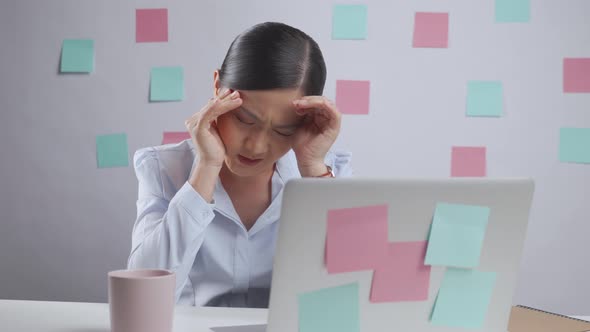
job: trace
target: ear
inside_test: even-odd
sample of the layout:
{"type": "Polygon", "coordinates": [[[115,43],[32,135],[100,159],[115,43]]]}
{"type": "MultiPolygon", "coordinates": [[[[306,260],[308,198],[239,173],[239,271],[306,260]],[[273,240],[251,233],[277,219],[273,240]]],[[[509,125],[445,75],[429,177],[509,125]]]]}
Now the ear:
{"type": "Polygon", "coordinates": [[[214,84],[213,94],[216,98],[218,96],[221,91],[220,88],[219,73],[219,69],[216,69],[214,72],[214,78],[213,76],[214,84]]]}

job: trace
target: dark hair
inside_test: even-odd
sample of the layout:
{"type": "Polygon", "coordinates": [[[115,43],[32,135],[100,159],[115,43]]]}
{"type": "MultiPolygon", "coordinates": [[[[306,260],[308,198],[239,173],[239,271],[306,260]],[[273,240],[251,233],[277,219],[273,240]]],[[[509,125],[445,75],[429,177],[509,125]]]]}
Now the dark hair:
{"type": "Polygon", "coordinates": [[[305,95],[322,95],[326,78],[326,68],[323,56],[317,43],[308,35],[297,29],[282,23],[268,22],[253,26],[237,36],[230,46],[219,72],[221,86],[237,90],[262,90],[284,88],[300,88],[305,95]]]}

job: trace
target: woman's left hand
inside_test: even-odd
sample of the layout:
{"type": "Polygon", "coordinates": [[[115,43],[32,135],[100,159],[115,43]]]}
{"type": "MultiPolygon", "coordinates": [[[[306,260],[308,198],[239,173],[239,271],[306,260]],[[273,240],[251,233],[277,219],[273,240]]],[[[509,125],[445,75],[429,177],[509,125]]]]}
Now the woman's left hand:
{"type": "Polygon", "coordinates": [[[341,123],[341,114],[337,109],[335,104],[324,96],[306,96],[293,101],[296,113],[305,117],[302,125],[295,134],[292,147],[295,152],[300,172],[303,177],[318,176],[326,173],[327,169],[324,160],[327,153],[335,141],[340,131],[341,123]]]}

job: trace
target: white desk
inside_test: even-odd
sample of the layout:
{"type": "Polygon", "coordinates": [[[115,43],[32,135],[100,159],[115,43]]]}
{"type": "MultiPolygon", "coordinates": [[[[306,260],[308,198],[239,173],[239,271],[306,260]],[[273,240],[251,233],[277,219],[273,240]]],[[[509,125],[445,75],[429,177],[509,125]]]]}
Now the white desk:
{"type": "MultiPolygon", "coordinates": [[[[88,303],[66,302],[1,300],[0,301],[0,331],[37,332],[110,332],[109,305],[104,303],[88,303]]],[[[175,310],[174,327],[174,332],[211,332],[209,327],[232,325],[266,324],[268,310],[264,309],[221,308],[176,306],[175,310]]]]}
{"type": "MultiPolygon", "coordinates": [[[[38,301],[0,300],[0,331],[39,332],[110,332],[109,308],[107,303],[98,303],[58,302],[38,301]]],[[[265,324],[267,320],[267,309],[222,308],[200,307],[177,306],[175,310],[174,332],[210,332],[209,327],[236,325],[265,324]]],[[[571,316],[585,320],[590,320],[590,316],[571,316]]]]}

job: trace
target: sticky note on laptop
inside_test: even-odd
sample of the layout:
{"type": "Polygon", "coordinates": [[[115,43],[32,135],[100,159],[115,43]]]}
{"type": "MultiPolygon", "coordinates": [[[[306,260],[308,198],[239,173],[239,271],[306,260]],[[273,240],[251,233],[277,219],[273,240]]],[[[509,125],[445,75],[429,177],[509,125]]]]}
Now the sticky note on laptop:
{"type": "Polygon", "coordinates": [[[496,281],[496,272],[482,272],[474,270],[447,268],[442,283],[431,314],[431,324],[438,326],[478,329],[483,328],[496,281]]]}
{"type": "Polygon", "coordinates": [[[299,332],[360,332],[359,303],[359,288],[358,283],[353,283],[305,293],[298,295],[299,321],[299,332]]]}
{"type": "Polygon", "coordinates": [[[433,220],[428,241],[428,246],[425,261],[426,265],[444,266],[468,268],[478,267],[490,213],[490,208],[484,206],[438,203],[435,209],[433,220]]]}
{"type": "Polygon", "coordinates": [[[423,301],[428,299],[431,266],[424,266],[424,259],[427,245],[427,241],[414,241],[412,242],[395,242],[389,243],[388,250],[388,254],[380,266],[374,271],[371,289],[370,301],[375,303],[384,302],[423,301]]]}
{"type": "Polygon", "coordinates": [[[377,205],[373,206],[357,207],[328,210],[327,223],[326,251],[325,257],[328,273],[338,273],[368,270],[373,270],[378,267],[387,253],[388,243],[388,205],[377,205]]]}

